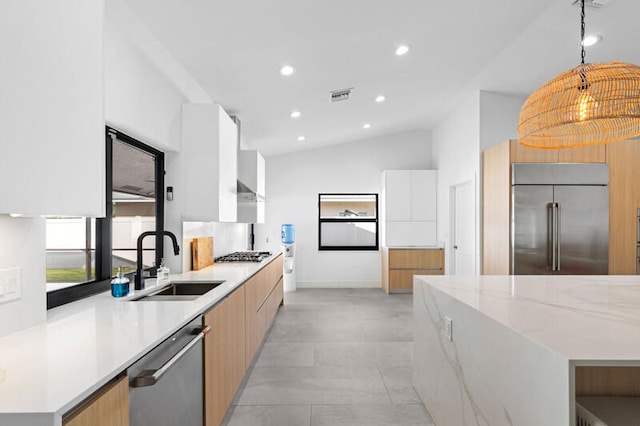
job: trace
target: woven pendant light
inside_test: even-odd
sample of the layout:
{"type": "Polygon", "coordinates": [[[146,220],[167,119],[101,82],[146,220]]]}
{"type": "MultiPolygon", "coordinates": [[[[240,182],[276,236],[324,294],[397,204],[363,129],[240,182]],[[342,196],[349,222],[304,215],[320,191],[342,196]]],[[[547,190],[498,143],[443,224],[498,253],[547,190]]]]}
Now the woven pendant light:
{"type": "MultiPolygon", "coordinates": [[[[520,144],[530,147],[544,149],[566,148],[593,145],[624,140],[640,135],[640,67],[628,63],[616,62],[592,64],[584,64],[585,51],[582,43],[582,62],[579,66],[560,75],[548,82],[531,94],[521,109],[518,126],[520,144]]],[[[581,0],[581,37],[584,41],[584,0],[581,0]]]]}

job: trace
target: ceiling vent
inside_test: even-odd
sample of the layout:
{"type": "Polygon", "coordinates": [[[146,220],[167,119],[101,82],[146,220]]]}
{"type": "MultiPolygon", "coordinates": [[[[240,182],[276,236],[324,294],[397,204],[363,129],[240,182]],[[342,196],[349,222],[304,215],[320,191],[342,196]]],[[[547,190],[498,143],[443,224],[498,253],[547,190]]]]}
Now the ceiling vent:
{"type": "Polygon", "coordinates": [[[345,89],[333,91],[330,92],[330,101],[333,102],[343,101],[348,100],[350,99],[353,88],[347,88],[349,89],[345,89]]]}
{"type": "MultiPolygon", "coordinates": [[[[585,6],[595,8],[601,8],[606,6],[613,0],[585,0],[585,6]]],[[[573,5],[580,7],[581,5],[581,0],[574,0],[573,5]]]]}

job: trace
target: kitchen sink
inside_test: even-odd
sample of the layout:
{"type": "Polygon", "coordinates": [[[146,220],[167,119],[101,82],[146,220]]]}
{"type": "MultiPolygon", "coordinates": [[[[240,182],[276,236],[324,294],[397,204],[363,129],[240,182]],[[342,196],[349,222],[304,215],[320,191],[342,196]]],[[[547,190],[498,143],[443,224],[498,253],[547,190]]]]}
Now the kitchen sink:
{"type": "Polygon", "coordinates": [[[194,300],[224,283],[224,281],[177,281],[164,286],[148,294],[147,294],[131,300],[134,301],[167,301],[171,300],[182,301],[194,300]]]}

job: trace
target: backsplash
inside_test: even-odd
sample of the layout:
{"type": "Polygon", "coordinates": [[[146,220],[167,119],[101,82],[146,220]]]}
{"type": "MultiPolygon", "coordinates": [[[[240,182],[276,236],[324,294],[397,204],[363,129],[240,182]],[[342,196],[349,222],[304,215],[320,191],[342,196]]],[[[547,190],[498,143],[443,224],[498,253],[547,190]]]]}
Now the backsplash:
{"type": "Polygon", "coordinates": [[[45,321],[46,317],[45,238],[45,220],[39,217],[26,217],[14,218],[7,215],[0,215],[0,270],[19,268],[20,280],[20,299],[0,304],[0,336],[14,332],[45,321]]]}
{"type": "Polygon", "coordinates": [[[213,247],[213,252],[215,257],[225,255],[237,251],[242,251],[247,250],[248,242],[248,224],[211,222],[183,222],[183,243],[182,247],[184,247],[182,259],[183,271],[187,271],[191,270],[190,240],[194,238],[211,236],[214,238],[213,247]]]}

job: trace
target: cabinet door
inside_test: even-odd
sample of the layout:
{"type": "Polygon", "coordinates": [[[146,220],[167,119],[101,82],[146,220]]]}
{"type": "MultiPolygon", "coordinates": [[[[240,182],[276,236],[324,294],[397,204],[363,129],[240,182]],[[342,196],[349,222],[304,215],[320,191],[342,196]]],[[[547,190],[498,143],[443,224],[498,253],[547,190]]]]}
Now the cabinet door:
{"type": "Polygon", "coordinates": [[[407,221],[411,220],[411,199],[412,195],[411,188],[411,171],[405,170],[391,170],[385,172],[385,197],[386,221],[407,221]]]}
{"type": "Polygon", "coordinates": [[[123,377],[114,383],[106,386],[91,400],[70,417],[63,421],[63,426],[129,426],[129,405],[128,392],[129,386],[127,377],[123,377]]]}
{"type": "Polygon", "coordinates": [[[184,104],[182,112],[182,150],[178,156],[184,175],[184,188],[183,219],[197,221],[235,222],[237,218],[237,138],[234,134],[235,124],[218,104],[184,104]]]}
{"type": "Polygon", "coordinates": [[[0,213],[45,214],[100,217],[105,215],[105,146],[103,29],[104,6],[102,1],[85,1],[50,0],[41,2],[19,1],[3,3],[0,30],[0,50],[5,59],[0,71],[2,150],[0,157],[0,213]]]}
{"type": "Polygon", "coordinates": [[[386,244],[390,247],[415,246],[435,246],[437,242],[437,225],[435,221],[427,222],[387,222],[386,227],[386,244]]]}
{"type": "Polygon", "coordinates": [[[558,162],[558,150],[546,150],[526,147],[520,144],[518,140],[510,140],[510,154],[511,162],[516,163],[516,162],[531,163],[537,162],[556,163],[558,162]]]}
{"type": "Polygon", "coordinates": [[[443,275],[443,270],[437,269],[397,270],[391,269],[389,272],[390,292],[394,292],[394,290],[413,290],[413,279],[414,275],[443,275]]]}
{"type": "Polygon", "coordinates": [[[411,172],[411,221],[435,221],[437,213],[437,172],[433,170],[416,170],[411,172]]]}
{"type": "Polygon", "coordinates": [[[389,252],[389,268],[396,268],[407,269],[411,268],[418,269],[442,269],[444,266],[444,250],[442,249],[411,250],[399,249],[391,249],[389,252]]]}
{"type": "Polygon", "coordinates": [[[574,148],[558,149],[558,162],[563,163],[602,163],[606,162],[606,149],[604,144],[589,146],[574,148]]]}
{"type": "Polygon", "coordinates": [[[640,162],[640,141],[633,139],[607,145],[607,162],[610,168],[609,197],[610,202],[609,209],[609,274],[622,275],[636,274],[637,212],[640,190],[640,170],[637,166],[640,162]]]}
{"type": "Polygon", "coordinates": [[[204,323],[212,327],[212,331],[206,336],[204,352],[205,366],[205,425],[210,426],[216,426],[220,424],[246,372],[245,353],[245,286],[241,286],[205,315],[204,323]]]}

